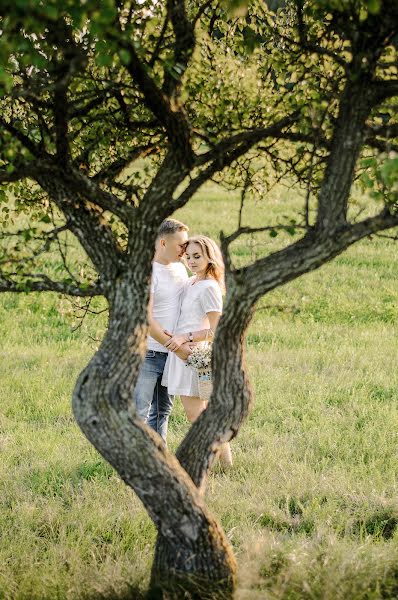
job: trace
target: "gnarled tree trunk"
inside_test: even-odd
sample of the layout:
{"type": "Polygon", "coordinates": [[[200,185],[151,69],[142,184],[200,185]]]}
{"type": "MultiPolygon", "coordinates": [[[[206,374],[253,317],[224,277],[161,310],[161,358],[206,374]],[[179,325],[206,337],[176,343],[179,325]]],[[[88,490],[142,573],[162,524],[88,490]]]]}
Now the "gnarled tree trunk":
{"type": "Polygon", "coordinates": [[[157,550],[152,573],[152,588],[156,591],[169,589],[169,597],[183,597],[188,589],[191,597],[231,597],[235,585],[236,563],[228,540],[216,521],[204,505],[199,491],[176,459],[165,447],[159,436],[136,417],[132,397],[139,366],[145,348],[147,329],[143,299],[147,294],[147,280],[137,268],[135,275],[114,281],[114,287],[109,297],[110,309],[109,326],[100,348],[79,377],[73,396],[73,408],[76,419],[86,436],[140,498],[156,526],[164,544],[157,550]]]}

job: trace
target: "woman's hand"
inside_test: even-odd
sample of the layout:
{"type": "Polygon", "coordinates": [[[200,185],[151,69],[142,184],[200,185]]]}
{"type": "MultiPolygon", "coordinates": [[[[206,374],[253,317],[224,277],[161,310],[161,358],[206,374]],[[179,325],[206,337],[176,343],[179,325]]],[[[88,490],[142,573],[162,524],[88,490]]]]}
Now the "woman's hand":
{"type": "MultiPolygon", "coordinates": [[[[188,341],[187,336],[183,334],[176,334],[171,336],[170,338],[164,345],[168,350],[174,352],[177,350],[184,344],[188,341]]],[[[171,335],[168,331],[164,331],[167,335],[171,335]]]]}
{"type": "Polygon", "coordinates": [[[188,343],[184,343],[175,353],[181,360],[186,361],[188,357],[192,352],[192,350],[188,343]]]}

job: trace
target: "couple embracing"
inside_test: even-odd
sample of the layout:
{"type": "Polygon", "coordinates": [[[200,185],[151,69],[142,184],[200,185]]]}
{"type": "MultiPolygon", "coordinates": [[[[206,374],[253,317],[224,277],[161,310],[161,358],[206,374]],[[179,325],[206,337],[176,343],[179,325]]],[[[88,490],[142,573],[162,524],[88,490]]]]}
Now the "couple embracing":
{"type": "MultiPolygon", "coordinates": [[[[206,407],[206,401],[200,397],[197,371],[185,363],[195,345],[200,345],[213,338],[222,310],[222,295],[224,291],[224,266],[220,249],[214,241],[204,236],[188,237],[188,227],[179,221],[167,218],[159,227],[152,272],[149,312],[149,331],[146,356],[139,374],[134,396],[138,416],[145,421],[166,441],[169,416],[172,410],[174,396],[179,394],[188,420],[194,422],[206,407]],[[193,275],[189,278],[183,262],[184,258],[193,275]]],[[[232,458],[229,444],[224,444],[219,454],[223,464],[232,465],[232,458]]]]}

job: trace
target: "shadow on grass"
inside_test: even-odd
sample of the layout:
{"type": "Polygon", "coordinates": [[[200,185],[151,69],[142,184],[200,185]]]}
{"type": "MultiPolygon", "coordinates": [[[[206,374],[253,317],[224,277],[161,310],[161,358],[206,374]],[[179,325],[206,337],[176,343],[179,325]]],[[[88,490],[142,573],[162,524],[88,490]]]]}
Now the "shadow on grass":
{"type": "Polygon", "coordinates": [[[148,592],[141,589],[135,586],[129,586],[127,589],[120,593],[112,592],[97,593],[90,594],[84,597],[85,600],[149,600],[148,592]]]}
{"type": "Polygon", "coordinates": [[[385,511],[376,512],[364,520],[360,520],[356,521],[353,527],[353,534],[358,536],[367,535],[377,538],[382,538],[386,541],[390,540],[394,535],[398,525],[398,516],[394,511],[384,510],[385,511]]]}

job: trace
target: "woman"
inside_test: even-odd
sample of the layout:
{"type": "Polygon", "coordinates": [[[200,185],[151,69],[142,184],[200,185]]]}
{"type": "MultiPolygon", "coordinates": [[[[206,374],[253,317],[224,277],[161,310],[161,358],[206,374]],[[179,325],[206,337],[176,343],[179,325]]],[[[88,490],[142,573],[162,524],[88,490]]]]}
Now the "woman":
{"type": "MultiPolygon", "coordinates": [[[[206,407],[207,402],[200,398],[197,371],[188,365],[173,353],[185,343],[200,343],[212,339],[222,312],[222,293],[224,289],[224,266],[220,249],[214,241],[204,236],[196,236],[188,240],[185,253],[186,260],[189,268],[194,275],[188,280],[183,293],[180,313],[175,332],[165,346],[170,350],[165,367],[162,385],[167,385],[169,395],[180,395],[188,420],[194,422],[206,407]]],[[[223,463],[227,465],[232,465],[232,457],[229,443],[221,445],[220,456],[223,463]]]]}

